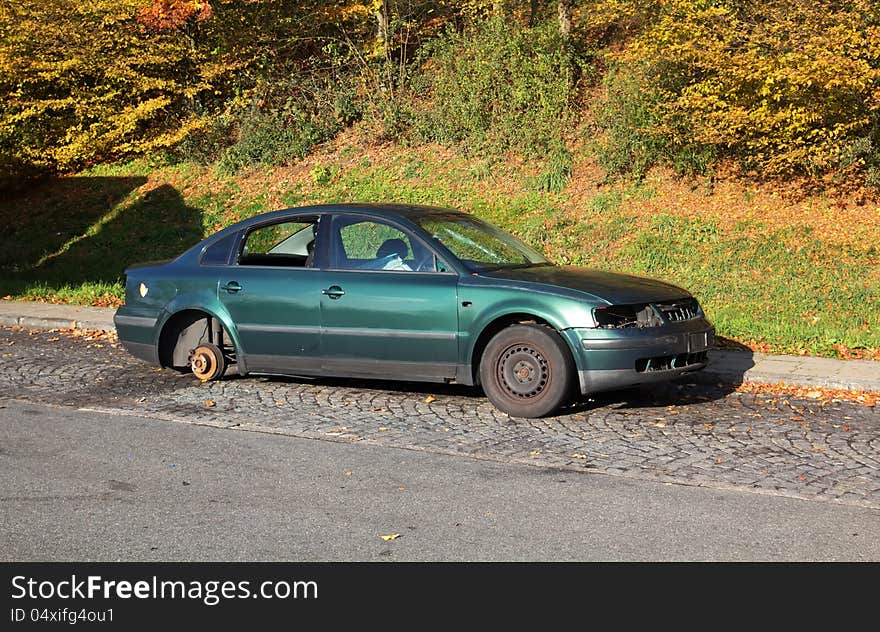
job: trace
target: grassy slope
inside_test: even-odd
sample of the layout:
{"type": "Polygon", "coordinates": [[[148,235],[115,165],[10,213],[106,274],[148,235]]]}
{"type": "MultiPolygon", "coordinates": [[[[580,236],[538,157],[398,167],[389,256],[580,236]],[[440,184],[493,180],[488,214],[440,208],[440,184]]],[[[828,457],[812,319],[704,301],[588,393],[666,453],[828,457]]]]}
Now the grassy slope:
{"type": "Polygon", "coordinates": [[[556,262],[628,271],[669,280],[690,289],[702,301],[721,334],[766,351],[842,356],[857,355],[880,359],[880,209],[875,201],[836,200],[729,181],[717,183],[711,191],[657,171],[640,184],[606,185],[588,157],[579,157],[571,185],[561,194],[542,193],[529,186],[537,172],[532,164],[461,157],[442,147],[364,147],[351,132],[294,167],[255,170],[232,179],[195,165],[162,166],[141,162],[96,168],[73,177],[52,180],[0,200],[0,218],[11,231],[0,254],[0,296],[104,305],[119,304],[121,271],[130,262],[171,257],[203,236],[239,218],[287,206],[329,201],[396,201],[458,207],[475,212],[539,246],[556,262]]]}

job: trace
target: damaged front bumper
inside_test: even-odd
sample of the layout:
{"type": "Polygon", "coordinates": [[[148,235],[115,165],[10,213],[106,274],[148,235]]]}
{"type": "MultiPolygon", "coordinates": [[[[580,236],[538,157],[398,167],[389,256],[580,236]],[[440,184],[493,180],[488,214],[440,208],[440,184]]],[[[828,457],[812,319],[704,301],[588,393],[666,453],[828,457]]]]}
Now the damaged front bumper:
{"type": "Polygon", "coordinates": [[[703,316],[686,321],[668,323],[654,327],[615,329],[593,329],[579,328],[566,331],[573,347],[577,349],[578,377],[582,394],[615,389],[641,384],[666,381],[687,373],[704,369],[707,363],[708,350],[714,346],[714,327],[703,316]]]}

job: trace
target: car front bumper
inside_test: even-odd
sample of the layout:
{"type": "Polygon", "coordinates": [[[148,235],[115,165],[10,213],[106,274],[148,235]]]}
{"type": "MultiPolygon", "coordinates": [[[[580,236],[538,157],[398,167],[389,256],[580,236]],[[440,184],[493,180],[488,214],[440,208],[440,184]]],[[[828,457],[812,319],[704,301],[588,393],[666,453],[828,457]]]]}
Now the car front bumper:
{"type": "Polygon", "coordinates": [[[626,387],[641,384],[666,381],[687,373],[703,369],[706,365],[708,352],[714,345],[714,327],[703,317],[687,321],[671,323],[656,327],[620,329],[589,329],[581,328],[568,330],[569,340],[577,351],[577,360],[580,391],[584,394],[626,387]]]}

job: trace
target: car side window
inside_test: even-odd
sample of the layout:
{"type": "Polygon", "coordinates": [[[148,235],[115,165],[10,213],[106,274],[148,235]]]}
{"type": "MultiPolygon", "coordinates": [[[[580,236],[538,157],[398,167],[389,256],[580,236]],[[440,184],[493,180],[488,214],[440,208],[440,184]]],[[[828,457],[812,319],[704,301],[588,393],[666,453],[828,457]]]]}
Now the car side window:
{"type": "Polygon", "coordinates": [[[377,221],[353,218],[337,218],[333,231],[334,246],[331,258],[331,268],[349,270],[433,271],[437,270],[434,254],[419,241],[411,239],[406,233],[391,225],[377,221]]]}
{"type": "Polygon", "coordinates": [[[279,266],[284,267],[311,267],[317,232],[317,218],[299,218],[294,221],[286,221],[259,227],[250,231],[246,236],[241,248],[238,260],[239,265],[279,266]]]}

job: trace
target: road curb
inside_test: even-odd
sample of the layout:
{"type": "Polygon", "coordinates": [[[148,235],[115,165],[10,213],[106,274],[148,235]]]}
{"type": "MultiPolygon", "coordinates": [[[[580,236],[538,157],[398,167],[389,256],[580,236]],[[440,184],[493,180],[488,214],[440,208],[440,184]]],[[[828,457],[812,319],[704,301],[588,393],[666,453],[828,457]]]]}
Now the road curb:
{"type": "Polygon", "coordinates": [[[111,323],[99,321],[81,320],[72,320],[60,318],[38,318],[25,316],[17,317],[11,317],[4,315],[0,315],[0,325],[7,326],[18,326],[36,329],[69,329],[115,331],[111,323]]]}
{"type": "Polygon", "coordinates": [[[718,383],[739,385],[743,383],[776,384],[797,387],[813,387],[838,390],[873,392],[880,392],[880,380],[855,380],[839,379],[832,377],[823,377],[754,371],[744,375],[721,369],[707,369],[690,377],[695,377],[700,383],[718,383]]]}
{"type": "Polygon", "coordinates": [[[703,380],[737,384],[745,382],[779,384],[794,386],[876,392],[880,392],[880,362],[864,360],[841,360],[821,357],[773,355],[734,351],[712,350],[709,365],[700,375],[703,380]]]}
{"type": "Polygon", "coordinates": [[[7,326],[18,326],[37,329],[69,329],[115,331],[113,320],[114,308],[103,308],[69,305],[61,305],[22,301],[0,300],[0,325],[7,326]]]}

